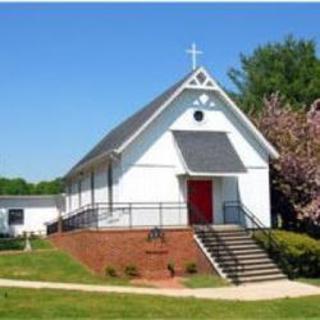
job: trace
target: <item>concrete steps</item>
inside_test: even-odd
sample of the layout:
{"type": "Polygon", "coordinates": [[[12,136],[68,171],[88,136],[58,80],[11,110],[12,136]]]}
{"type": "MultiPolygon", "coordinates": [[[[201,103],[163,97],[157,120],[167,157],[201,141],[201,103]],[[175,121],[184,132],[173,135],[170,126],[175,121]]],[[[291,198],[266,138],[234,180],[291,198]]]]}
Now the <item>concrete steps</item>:
{"type": "Polygon", "coordinates": [[[285,279],[287,278],[280,270],[276,264],[270,259],[268,255],[251,237],[246,231],[238,226],[231,226],[229,229],[227,225],[222,228],[216,227],[212,229],[202,227],[194,230],[198,239],[216,262],[221,270],[225,273],[228,279],[237,284],[254,282],[258,282],[285,279]]]}

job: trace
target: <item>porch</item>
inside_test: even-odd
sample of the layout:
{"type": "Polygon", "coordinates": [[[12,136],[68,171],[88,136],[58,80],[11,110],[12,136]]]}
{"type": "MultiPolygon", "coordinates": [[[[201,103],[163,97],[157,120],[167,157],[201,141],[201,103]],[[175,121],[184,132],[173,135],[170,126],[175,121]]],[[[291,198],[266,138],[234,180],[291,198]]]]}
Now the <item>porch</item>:
{"type": "Polygon", "coordinates": [[[111,207],[108,203],[98,203],[86,205],[76,210],[47,223],[47,235],[59,232],[66,232],[83,229],[94,229],[98,230],[111,229],[152,229],[187,228],[191,226],[204,225],[239,225],[248,228],[254,228],[254,224],[255,219],[254,215],[249,213],[240,202],[234,201],[226,201],[223,205],[223,211],[222,220],[219,224],[214,222],[205,215],[199,208],[188,202],[164,202],[154,203],[156,202],[113,203],[111,207]]]}

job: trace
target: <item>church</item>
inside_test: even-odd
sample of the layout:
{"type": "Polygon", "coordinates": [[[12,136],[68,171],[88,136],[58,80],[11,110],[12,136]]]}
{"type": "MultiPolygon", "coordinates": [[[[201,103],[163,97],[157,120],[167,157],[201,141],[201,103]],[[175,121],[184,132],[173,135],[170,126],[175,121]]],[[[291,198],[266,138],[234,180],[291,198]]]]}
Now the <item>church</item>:
{"type": "Polygon", "coordinates": [[[174,226],[195,224],[202,219],[211,224],[241,223],[236,204],[247,207],[266,227],[270,227],[270,204],[269,159],[279,156],[273,147],[228,96],[204,67],[197,67],[143,108],[111,131],[82,159],[65,175],[66,187],[66,210],[70,213],[89,207],[100,208],[100,226],[113,227],[174,226]],[[190,206],[198,211],[198,215],[191,216],[190,206]]]}
{"type": "Polygon", "coordinates": [[[197,271],[205,273],[215,273],[235,283],[240,283],[281,279],[285,277],[268,255],[251,237],[251,229],[258,229],[265,233],[271,226],[269,160],[279,157],[276,150],[224,91],[206,68],[195,66],[195,48],[193,47],[193,69],[164,92],[112,130],[64,176],[66,188],[66,214],[47,225],[47,234],[56,246],[67,251],[94,271],[102,274],[108,265],[120,272],[133,265],[142,277],[167,277],[174,267],[174,274],[185,274],[190,264],[197,266],[197,271]]]}

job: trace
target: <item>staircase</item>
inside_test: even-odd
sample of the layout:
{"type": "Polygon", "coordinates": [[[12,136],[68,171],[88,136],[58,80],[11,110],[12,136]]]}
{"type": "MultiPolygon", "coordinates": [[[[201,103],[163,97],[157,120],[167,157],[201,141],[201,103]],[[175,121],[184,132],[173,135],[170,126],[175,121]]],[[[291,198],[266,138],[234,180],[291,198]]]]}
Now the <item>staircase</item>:
{"type": "Polygon", "coordinates": [[[253,240],[249,233],[240,227],[235,225],[225,225],[223,226],[212,226],[209,228],[205,226],[201,226],[195,227],[195,232],[196,238],[201,247],[209,255],[216,266],[227,279],[236,284],[267,281],[285,279],[287,278],[277,266],[269,257],[267,253],[253,240]]]}

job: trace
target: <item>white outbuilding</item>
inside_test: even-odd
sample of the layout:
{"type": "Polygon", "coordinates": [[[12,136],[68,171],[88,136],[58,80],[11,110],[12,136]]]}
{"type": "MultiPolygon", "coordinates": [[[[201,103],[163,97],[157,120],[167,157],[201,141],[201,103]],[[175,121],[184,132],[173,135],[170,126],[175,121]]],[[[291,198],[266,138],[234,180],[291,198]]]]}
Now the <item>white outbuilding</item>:
{"type": "Polygon", "coordinates": [[[60,213],[62,213],[64,205],[64,197],[61,195],[32,195],[24,196],[20,195],[14,196],[6,195],[8,196],[0,196],[0,235],[17,236],[21,235],[25,232],[32,233],[39,235],[46,235],[46,227],[45,223],[58,218],[60,213]]]}

